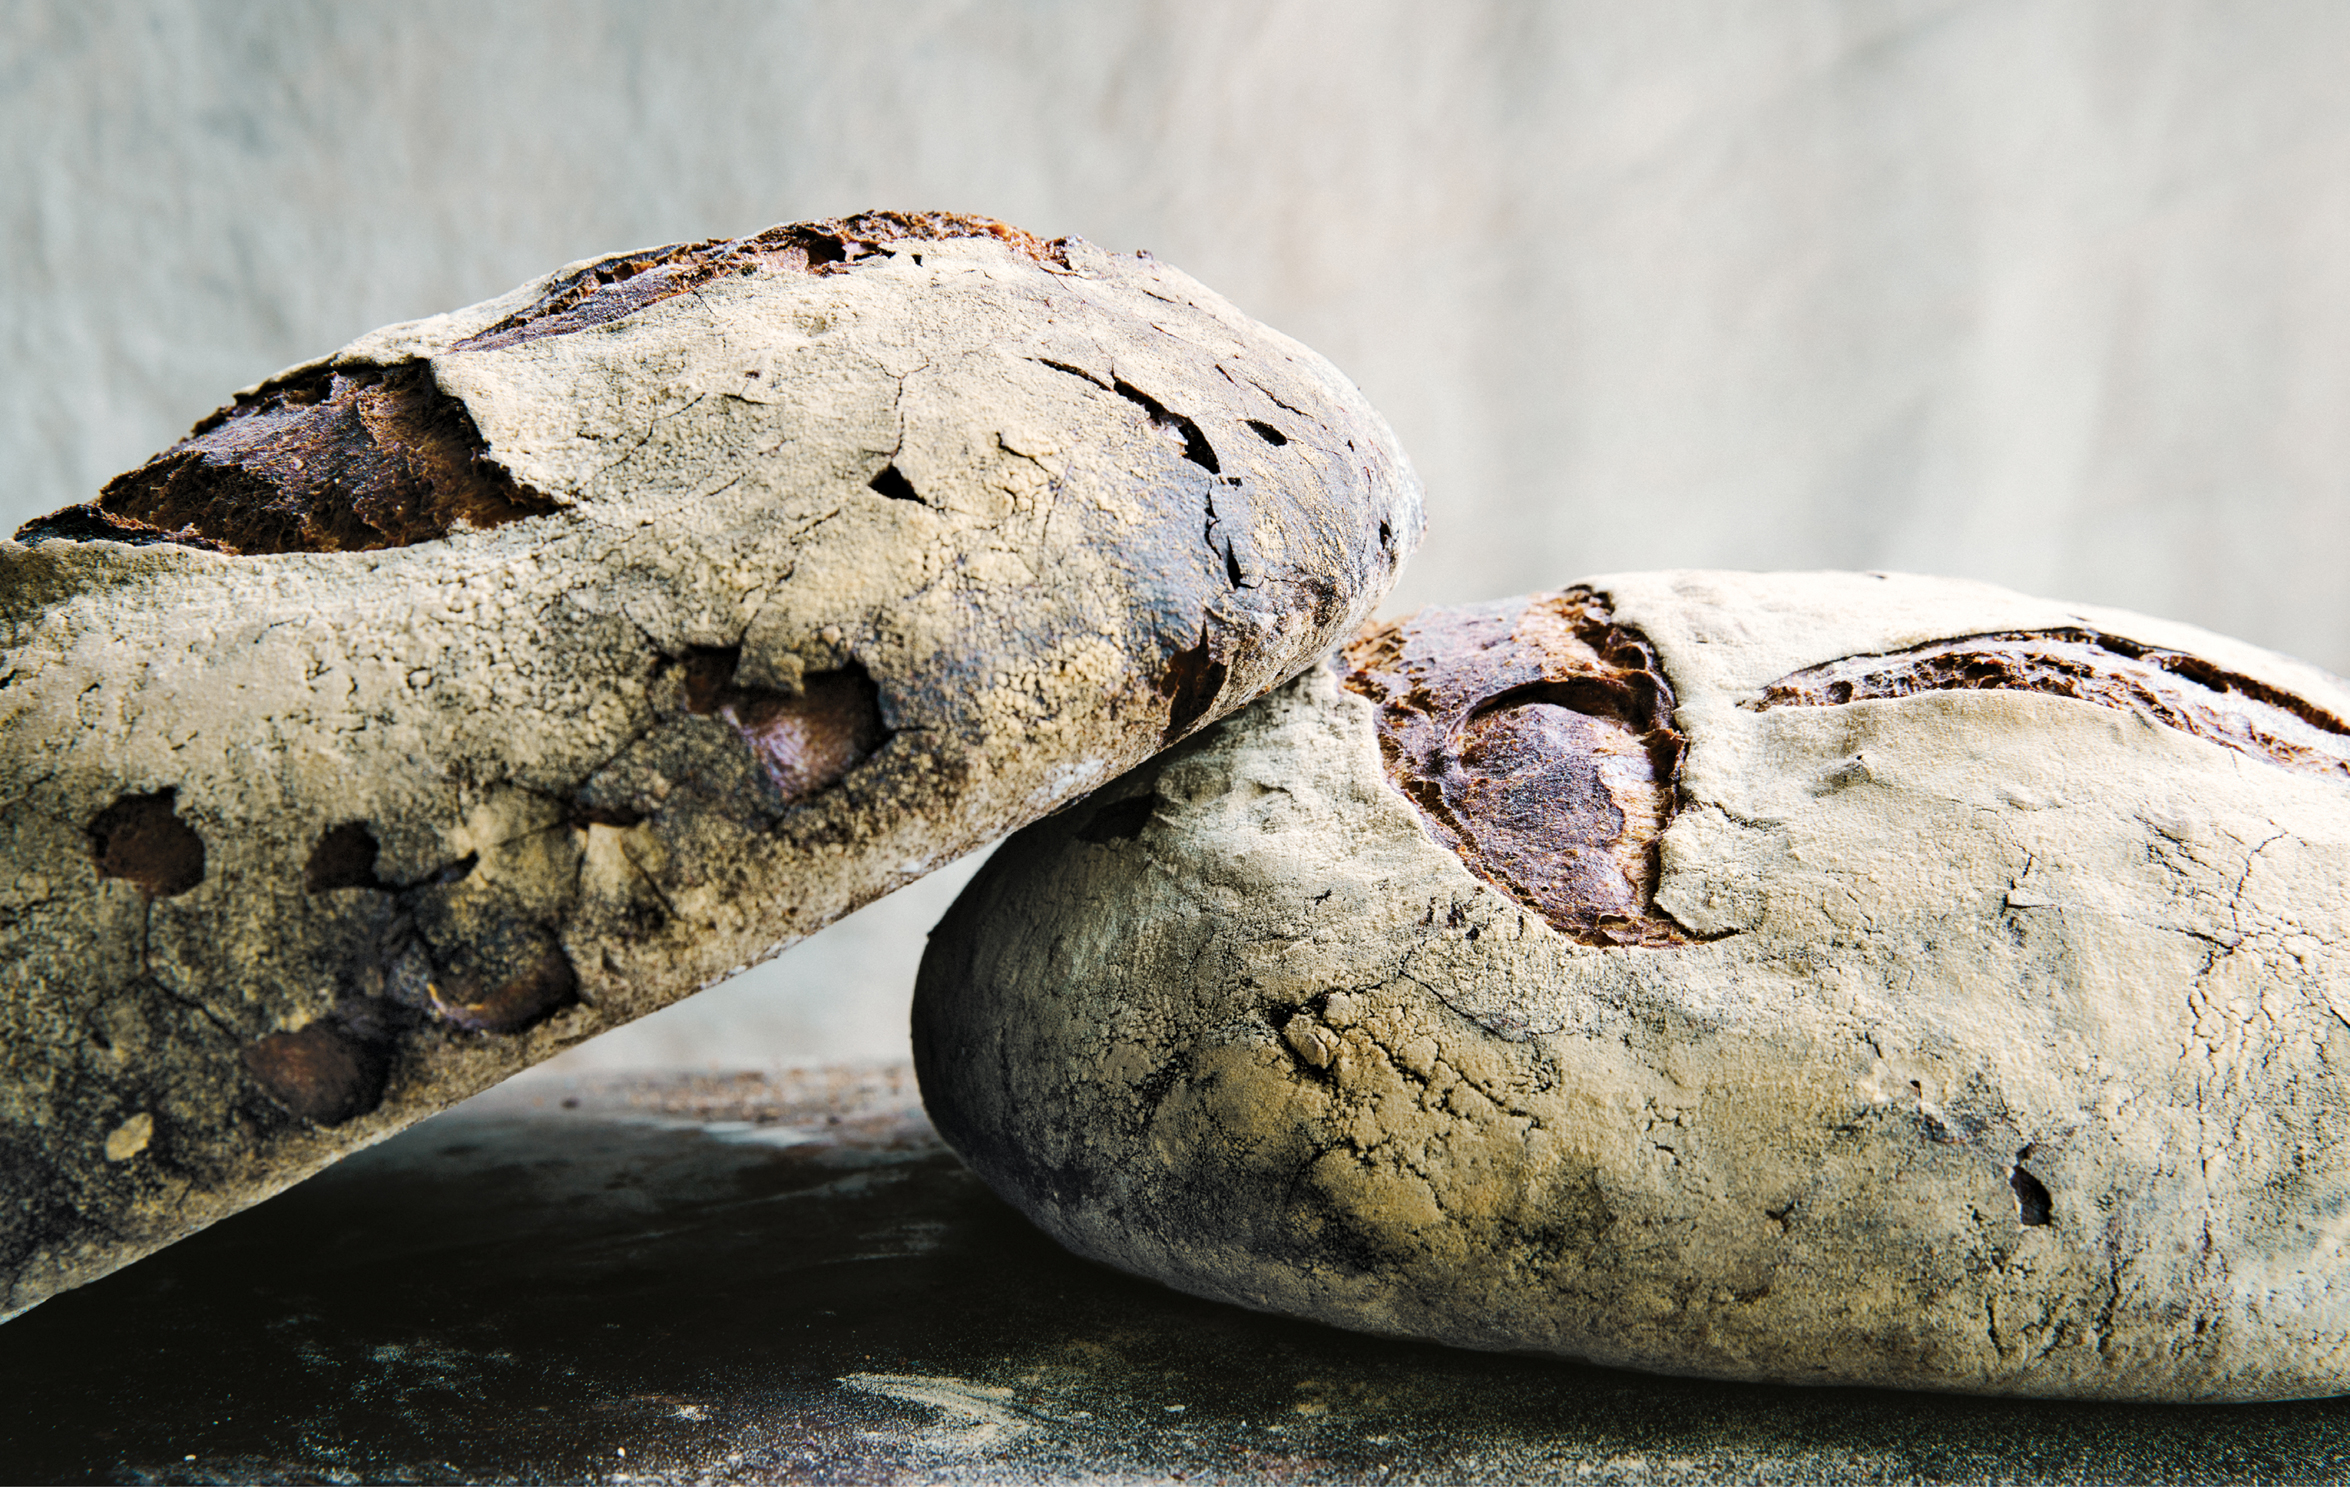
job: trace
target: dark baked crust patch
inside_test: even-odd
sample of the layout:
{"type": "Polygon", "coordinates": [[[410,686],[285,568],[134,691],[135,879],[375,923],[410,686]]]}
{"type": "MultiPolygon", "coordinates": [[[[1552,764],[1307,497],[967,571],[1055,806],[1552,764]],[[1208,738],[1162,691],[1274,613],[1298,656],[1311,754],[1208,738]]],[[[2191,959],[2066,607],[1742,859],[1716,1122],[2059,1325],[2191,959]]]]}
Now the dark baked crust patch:
{"type": "Polygon", "coordinates": [[[1929,643],[1898,652],[1858,655],[1798,671],[1772,683],[1748,707],[1756,711],[1785,706],[1825,706],[1951,690],[2013,690],[2063,697],[2114,708],[2291,770],[2338,779],[2350,778],[2350,724],[2301,697],[2190,655],[2079,627],[1976,635],[1929,643]]]}
{"type": "Polygon", "coordinates": [[[107,484],[98,500],[33,520],[15,534],[24,543],[50,538],[169,542],[237,554],[367,551],[435,540],[460,527],[485,528],[557,509],[554,502],[514,481],[494,460],[461,401],[438,390],[426,363],[387,368],[316,368],[244,397],[207,418],[182,443],[107,484]]]}
{"type": "Polygon", "coordinates": [[[296,1030],[271,1033],[241,1047],[240,1062],[258,1085],[289,1112],[315,1125],[338,1125],[372,1109],[381,1101],[389,1064],[382,1046],[354,1036],[335,1020],[316,1021],[296,1030]]]}
{"type": "Polygon", "coordinates": [[[1560,594],[1476,607],[1427,609],[1398,623],[1372,629],[1346,648],[1346,686],[1377,704],[1377,729],[1387,775],[1420,812],[1433,836],[1477,874],[1538,912],[1556,929],[1582,942],[1607,946],[1676,946],[1696,939],[1654,905],[1660,837],[1673,816],[1684,737],[1672,726],[1673,694],[1652,647],[1639,633],[1614,622],[1605,596],[1579,587],[1560,594]]]}
{"type": "Polygon", "coordinates": [[[739,648],[700,649],[687,656],[683,670],[685,709],[699,716],[721,716],[740,732],[786,803],[802,800],[836,784],[885,742],[889,733],[881,715],[878,688],[864,668],[853,662],[840,669],[806,674],[799,693],[741,686],[735,679],[739,648]]]}
{"type": "Polygon", "coordinates": [[[175,789],[167,788],[155,793],[123,795],[91,821],[87,830],[98,875],[129,881],[149,899],[174,897],[198,886],[205,877],[206,850],[200,835],[179,818],[174,810],[175,789]]]}

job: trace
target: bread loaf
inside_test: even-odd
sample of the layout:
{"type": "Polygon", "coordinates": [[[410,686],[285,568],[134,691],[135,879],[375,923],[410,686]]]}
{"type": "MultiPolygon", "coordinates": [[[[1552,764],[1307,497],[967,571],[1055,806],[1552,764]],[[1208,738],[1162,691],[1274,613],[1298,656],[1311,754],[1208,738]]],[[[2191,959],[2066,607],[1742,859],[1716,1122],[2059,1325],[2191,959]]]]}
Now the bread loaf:
{"type": "Polygon", "coordinates": [[[149,464],[0,545],[0,818],[6,1079],[0,1082],[0,1310],[16,1310],[190,1231],[570,1044],[710,984],[1103,781],[1303,668],[1368,614],[1421,530],[1418,487],[1385,425],[1331,366],[1165,265],[965,217],[883,213],[591,260],[469,309],[382,330],[245,392],[149,464]]]}
{"type": "Polygon", "coordinates": [[[2350,1372],[2350,1286],[2340,1255],[2350,1176],[2350,689],[2311,667],[2185,626],[1947,581],[1884,575],[1622,575],[1525,601],[1421,612],[1003,846],[932,938],[916,996],[916,1063],[938,1128],[999,1191],[1076,1251],[1201,1295],[1380,1333],[1720,1378],[2113,1399],[2254,1400],[2340,1393],[2350,1372]]]}

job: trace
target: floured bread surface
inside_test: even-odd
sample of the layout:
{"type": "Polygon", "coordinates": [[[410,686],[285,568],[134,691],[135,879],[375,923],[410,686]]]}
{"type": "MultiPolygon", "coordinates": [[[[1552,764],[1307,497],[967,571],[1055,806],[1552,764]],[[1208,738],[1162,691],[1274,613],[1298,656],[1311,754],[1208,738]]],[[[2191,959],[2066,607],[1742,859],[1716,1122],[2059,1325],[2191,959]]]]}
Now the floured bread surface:
{"type": "Polygon", "coordinates": [[[2350,692],[2316,669],[2184,626],[1946,581],[1887,575],[1682,573],[1610,577],[1558,595],[1416,615],[1005,844],[933,937],[916,998],[916,1058],[934,1120],[987,1180],[1072,1249],[1198,1294],[1375,1332],[1722,1378],[2118,1399],[2261,1400],[2340,1393],[2350,1375],[2350,1098],[2350,692]]]}
{"type": "Polygon", "coordinates": [[[0,1086],[0,1309],[16,1310],[201,1226],[534,1061],[769,956],[829,921],[1097,785],[1305,667],[1370,612],[1422,527],[1417,486],[1383,422],[1329,365],[1166,266],[967,218],[876,215],[576,264],[487,305],[385,330],[241,395],[176,448],[0,547],[0,815],[6,1078],[0,1086]]]}

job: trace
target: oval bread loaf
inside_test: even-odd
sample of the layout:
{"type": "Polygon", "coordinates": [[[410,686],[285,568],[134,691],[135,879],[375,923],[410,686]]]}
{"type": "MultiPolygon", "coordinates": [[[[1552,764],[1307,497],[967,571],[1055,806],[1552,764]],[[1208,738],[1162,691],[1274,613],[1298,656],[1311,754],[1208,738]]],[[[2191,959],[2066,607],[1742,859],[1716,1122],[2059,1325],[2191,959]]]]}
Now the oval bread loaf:
{"type": "Polygon", "coordinates": [[[1199,1294],[1376,1332],[1712,1377],[2099,1398],[2253,1400],[2339,1393],[2350,1376],[2350,1277],[2341,1255],[2350,1175],[2350,691],[2317,670],[2189,627],[1945,581],[1876,574],[1624,576],[1529,600],[1417,614],[1002,847],[933,937],[916,996],[917,1066],[938,1128],[998,1190],[1076,1251],[1199,1294]]]}
{"type": "Polygon", "coordinates": [[[0,1310],[15,1310],[203,1225],[575,1041],[710,984],[1103,781],[1305,667],[1372,609],[1422,528],[1418,487],[1384,423],[1330,365],[1165,265],[969,218],[881,213],[574,264],[485,305],[383,330],[241,394],[178,446],[0,547],[0,836],[8,1075],[0,1090],[0,1310]]]}

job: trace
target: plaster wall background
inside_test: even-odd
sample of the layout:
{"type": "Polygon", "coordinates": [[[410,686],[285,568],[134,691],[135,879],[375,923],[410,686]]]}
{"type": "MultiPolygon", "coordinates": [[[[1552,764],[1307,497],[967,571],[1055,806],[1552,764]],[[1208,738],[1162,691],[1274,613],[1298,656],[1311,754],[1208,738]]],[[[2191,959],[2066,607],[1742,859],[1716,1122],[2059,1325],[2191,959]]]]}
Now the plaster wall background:
{"type": "MultiPolygon", "coordinates": [[[[1600,570],[1676,565],[1891,568],[1954,574],[2180,617],[2350,670],[2350,9],[2322,0],[1659,0],[1634,6],[1567,0],[718,0],[357,6],[270,0],[0,0],[0,522],[71,503],[169,443],[231,390],[379,324],[469,303],[587,254],[881,206],[954,207],[1167,258],[1337,361],[1391,418],[1429,485],[1431,532],[1391,607],[1505,595],[1600,570]]],[[[914,957],[969,866],[912,888],[734,983],[566,1056],[577,1064],[762,1064],[898,1054],[914,957]]]]}

